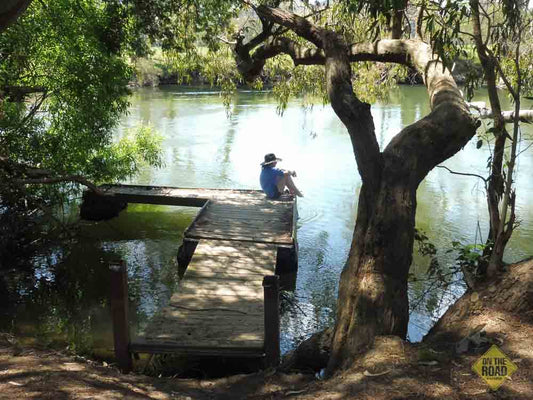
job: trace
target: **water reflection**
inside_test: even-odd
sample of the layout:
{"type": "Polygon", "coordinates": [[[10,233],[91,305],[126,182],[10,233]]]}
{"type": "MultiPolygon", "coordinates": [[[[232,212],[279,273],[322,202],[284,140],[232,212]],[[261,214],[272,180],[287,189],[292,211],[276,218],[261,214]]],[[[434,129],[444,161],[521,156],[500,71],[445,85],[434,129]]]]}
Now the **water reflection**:
{"type": "MultiPolygon", "coordinates": [[[[239,92],[236,97],[232,116],[227,118],[219,93],[208,89],[168,87],[138,90],[134,93],[129,115],[123,119],[117,137],[141,122],[151,124],[164,136],[165,166],[158,170],[146,169],[130,183],[192,187],[223,188],[258,188],[259,164],[266,152],[273,152],[283,158],[282,168],[298,171],[298,185],[306,195],[299,203],[298,237],[300,266],[292,311],[285,314],[282,321],[282,347],[285,352],[298,340],[332,323],[335,313],[338,281],[351,241],[360,183],[350,141],[342,125],[329,107],[316,106],[304,109],[297,103],[290,103],[283,116],[276,114],[276,102],[269,93],[239,92]]],[[[110,326],[107,307],[108,276],[106,262],[116,257],[125,259],[128,266],[134,328],[145,324],[156,309],[164,303],[176,284],[177,274],[175,256],[183,232],[198,210],[187,208],[133,205],[117,219],[100,224],[83,224],[79,241],[53,249],[33,260],[31,268],[10,274],[0,280],[2,303],[14,306],[2,309],[1,328],[32,334],[66,333],[70,340],[88,348],[110,348],[110,326]]],[[[436,168],[419,187],[417,225],[439,249],[449,249],[452,239],[470,243],[484,239],[475,236],[478,223],[484,236],[487,231],[487,214],[482,186],[473,178],[460,177],[436,168]]],[[[380,147],[384,148],[399,130],[429,112],[425,89],[418,87],[404,87],[393,94],[390,103],[372,106],[380,147]]],[[[533,232],[533,182],[528,171],[533,170],[533,150],[521,155],[517,178],[517,213],[523,223],[510,242],[506,260],[515,261],[533,253],[531,239],[533,232]]],[[[486,174],[486,162],[490,152],[488,148],[476,149],[474,143],[468,143],[463,151],[444,163],[452,170],[486,174]]],[[[424,307],[412,315],[409,335],[412,340],[419,340],[431,324],[431,313],[424,307]]],[[[423,277],[428,260],[415,254],[412,270],[423,277]]],[[[440,312],[444,310],[448,294],[437,293],[430,306],[440,312]]],[[[428,288],[422,281],[410,286],[412,298],[428,288]]],[[[453,255],[442,252],[439,260],[444,266],[453,262],[453,255]]]]}
{"type": "Polygon", "coordinates": [[[112,337],[109,304],[110,277],[108,270],[109,263],[118,259],[124,259],[128,267],[131,326],[134,331],[143,327],[156,310],[165,304],[177,284],[177,271],[176,254],[184,230],[196,215],[196,210],[177,207],[131,205],[118,218],[102,223],[82,223],[74,241],[62,242],[61,246],[43,249],[41,254],[28,261],[27,265],[4,275],[0,281],[1,305],[0,328],[14,332],[20,338],[48,346],[67,346],[80,353],[89,353],[97,357],[109,358],[112,353],[112,337]]]}

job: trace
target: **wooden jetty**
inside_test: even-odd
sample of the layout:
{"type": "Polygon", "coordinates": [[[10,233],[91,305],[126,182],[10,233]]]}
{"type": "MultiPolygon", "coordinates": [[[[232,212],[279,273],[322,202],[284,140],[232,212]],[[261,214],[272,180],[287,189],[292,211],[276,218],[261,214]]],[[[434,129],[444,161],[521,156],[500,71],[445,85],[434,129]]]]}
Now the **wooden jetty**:
{"type": "Polygon", "coordinates": [[[183,242],[178,251],[178,262],[182,275],[178,288],[172,295],[167,305],[156,313],[144,331],[131,339],[127,328],[127,302],[115,293],[127,294],[125,265],[111,267],[113,280],[115,294],[113,308],[116,356],[123,370],[131,368],[131,353],[179,353],[193,355],[264,358],[266,365],[273,366],[279,364],[279,274],[290,273],[294,278],[297,269],[296,204],[295,199],[268,200],[260,190],[197,189],[124,185],[107,185],[101,187],[107,197],[121,209],[125,203],[143,203],[201,207],[200,211],[185,232],[183,242]]]}

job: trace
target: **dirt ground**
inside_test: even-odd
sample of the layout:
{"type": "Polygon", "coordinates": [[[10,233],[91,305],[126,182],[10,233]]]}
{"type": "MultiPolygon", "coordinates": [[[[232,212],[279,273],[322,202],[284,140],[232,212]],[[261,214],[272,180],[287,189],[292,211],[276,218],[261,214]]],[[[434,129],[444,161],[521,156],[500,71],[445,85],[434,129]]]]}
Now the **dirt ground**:
{"type": "Polygon", "coordinates": [[[394,337],[378,337],[372,349],[349,369],[327,380],[319,380],[312,374],[295,373],[291,374],[269,371],[209,380],[166,378],[155,378],[137,374],[122,375],[112,366],[56,352],[17,347],[15,338],[3,334],[0,338],[0,399],[178,399],[182,400],[225,399],[358,399],[389,400],[412,399],[533,399],[533,259],[510,267],[503,282],[497,286],[488,284],[476,292],[468,291],[443,317],[422,344],[411,344],[394,337]],[[497,391],[492,391],[471,369],[472,365],[491,344],[496,344],[519,368],[497,391]],[[467,350],[456,351],[458,343],[469,343],[467,350]]]}

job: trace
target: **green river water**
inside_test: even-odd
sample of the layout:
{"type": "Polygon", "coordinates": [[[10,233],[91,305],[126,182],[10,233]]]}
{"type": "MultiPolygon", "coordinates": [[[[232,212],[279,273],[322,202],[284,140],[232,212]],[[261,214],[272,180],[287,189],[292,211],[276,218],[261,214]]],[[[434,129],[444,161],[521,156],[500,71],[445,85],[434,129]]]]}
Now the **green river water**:
{"type": "MultiPolygon", "coordinates": [[[[258,188],[259,165],[265,153],[272,152],[284,159],[280,167],[298,171],[297,184],[306,196],[298,202],[299,269],[296,288],[282,315],[282,351],[288,351],[299,341],[334,321],[338,280],[349,249],[361,182],[357,172],[349,138],[344,128],[329,106],[302,107],[298,101],[290,103],[283,116],[277,115],[275,98],[267,92],[238,91],[231,114],[227,115],[218,92],[211,89],[171,87],[137,90],[132,94],[130,112],[123,118],[117,138],[141,123],[149,123],[162,134],[165,166],[160,169],[148,168],[128,183],[188,187],[223,188],[258,188]]],[[[108,298],[109,288],[108,261],[120,257],[128,264],[132,329],[137,329],[147,323],[157,308],[164,305],[177,282],[176,253],[184,231],[199,209],[167,206],[131,205],[116,219],[98,223],[82,222],[76,239],[47,249],[30,260],[31,268],[11,270],[0,279],[1,300],[0,329],[41,344],[71,348],[79,352],[105,358],[111,354],[112,340],[108,298]]],[[[443,169],[434,169],[418,189],[417,227],[424,231],[439,250],[439,260],[444,264],[453,262],[455,255],[446,251],[454,240],[469,243],[480,242],[487,232],[487,215],[483,184],[476,178],[453,175],[443,169]]],[[[383,149],[400,129],[427,114],[429,105],[424,87],[401,87],[388,102],[372,106],[378,141],[383,149]]],[[[533,255],[533,147],[519,157],[517,179],[517,214],[521,222],[508,247],[505,261],[512,262],[533,255]]],[[[454,285],[451,291],[434,296],[429,306],[412,311],[408,337],[414,341],[420,340],[435,320],[462,290],[461,285],[454,285]]],[[[490,151],[486,145],[478,150],[474,139],[460,152],[444,164],[452,170],[486,175],[486,166],[490,151]]],[[[415,254],[413,272],[423,278],[428,260],[415,254]]],[[[427,289],[422,281],[411,285],[409,294],[413,297],[427,289]]],[[[520,149],[525,150],[530,141],[521,142],[520,149]]]]}

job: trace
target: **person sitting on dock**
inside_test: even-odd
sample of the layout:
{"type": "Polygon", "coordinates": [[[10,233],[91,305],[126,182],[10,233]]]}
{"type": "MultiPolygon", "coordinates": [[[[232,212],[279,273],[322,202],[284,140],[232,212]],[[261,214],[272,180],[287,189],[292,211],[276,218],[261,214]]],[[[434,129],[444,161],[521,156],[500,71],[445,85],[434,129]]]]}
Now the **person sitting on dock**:
{"type": "Polygon", "coordinates": [[[296,177],[296,171],[287,171],[276,168],[277,162],[282,160],[276,157],[274,153],[267,153],[264,158],[264,162],[261,163],[262,169],[260,176],[260,183],[262,189],[268,198],[275,199],[279,198],[285,191],[286,188],[289,194],[298,196],[299,197],[303,197],[303,195],[295,185],[292,177],[296,177]]]}

